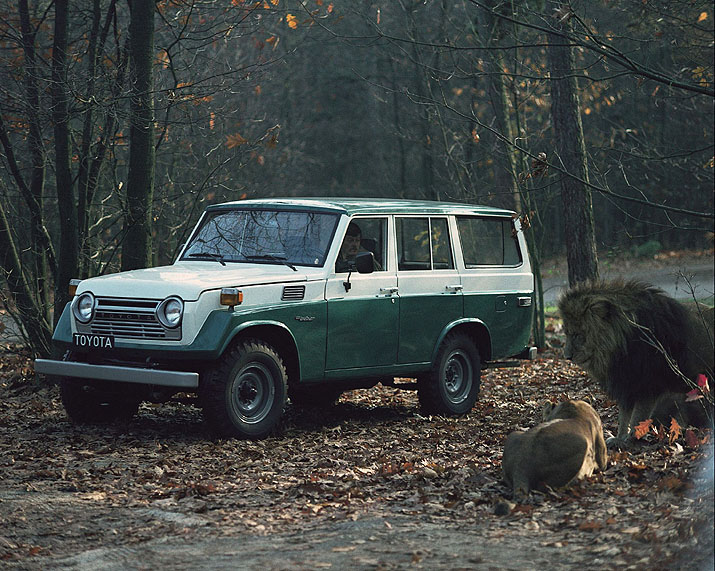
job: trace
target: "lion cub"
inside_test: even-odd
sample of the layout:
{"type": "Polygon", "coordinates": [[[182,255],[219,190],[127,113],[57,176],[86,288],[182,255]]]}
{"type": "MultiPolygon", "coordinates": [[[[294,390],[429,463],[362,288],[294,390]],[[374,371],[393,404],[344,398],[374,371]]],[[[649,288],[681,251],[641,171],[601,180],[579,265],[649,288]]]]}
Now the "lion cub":
{"type": "Polygon", "coordinates": [[[597,465],[602,471],[607,466],[607,452],[600,417],[590,405],[581,400],[569,400],[556,405],[545,403],[543,410],[544,422],[526,431],[511,432],[506,441],[503,456],[503,480],[513,491],[514,497],[524,498],[533,489],[541,489],[545,486],[556,488],[564,486],[575,480],[590,476],[597,465]]]}

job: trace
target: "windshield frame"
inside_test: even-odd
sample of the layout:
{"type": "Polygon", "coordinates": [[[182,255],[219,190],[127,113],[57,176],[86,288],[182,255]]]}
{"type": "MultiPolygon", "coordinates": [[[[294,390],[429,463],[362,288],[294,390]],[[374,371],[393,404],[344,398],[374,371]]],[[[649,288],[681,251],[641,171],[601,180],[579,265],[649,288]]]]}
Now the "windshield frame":
{"type": "Polygon", "coordinates": [[[209,261],[227,263],[283,265],[288,267],[297,266],[319,268],[325,267],[327,263],[342,213],[337,210],[322,208],[285,208],[267,204],[265,205],[250,205],[234,207],[208,207],[199,220],[176,260],[184,262],[209,261]],[[254,213],[257,212],[266,212],[280,214],[303,214],[328,215],[334,218],[329,238],[325,244],[325,249],[319,257],[323,261],[318,263],[309,263],[289,258],[278,256],[279,252],[264,252],[264,259],[250,255],[241,259],[235,259],[228,257],[221,258],[213,255],[205,257],[187,254],[196,238],[209,221],[215,217],[230,213],[254,213]]]}

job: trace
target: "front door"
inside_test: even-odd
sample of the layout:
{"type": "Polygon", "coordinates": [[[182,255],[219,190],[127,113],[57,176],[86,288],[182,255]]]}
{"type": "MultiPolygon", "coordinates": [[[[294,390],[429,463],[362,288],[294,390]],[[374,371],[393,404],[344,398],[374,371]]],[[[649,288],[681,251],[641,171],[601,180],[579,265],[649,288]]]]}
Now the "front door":
{"type": "Polygon", "coordinates": [[[397,288],[397,276],[388,255],[388,217],[357,218],[349,225],[334,274],[327,280],[326,293],[328,317],[326,367],[328,371],[391,365],[396,362],[397,352],[399,308],[399,296],[397,288]],[[351,259],[357,251],[373,251],[376,262],[374,272],[367,274],[361,274],[349,270],[351,259]]]}

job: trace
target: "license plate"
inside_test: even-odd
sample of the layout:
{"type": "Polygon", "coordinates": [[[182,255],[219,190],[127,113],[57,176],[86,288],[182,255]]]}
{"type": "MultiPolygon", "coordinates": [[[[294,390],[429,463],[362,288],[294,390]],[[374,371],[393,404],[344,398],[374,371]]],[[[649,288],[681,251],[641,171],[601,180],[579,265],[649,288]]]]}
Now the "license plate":
{"type": "Polygon", "coordinates": [[[107,349],[114,349],[114,336],[107,336],[91,334],[85,334],[73,333],[73,343],[78,348],[85,348],[92,349],[96,348],[107,349]]]}

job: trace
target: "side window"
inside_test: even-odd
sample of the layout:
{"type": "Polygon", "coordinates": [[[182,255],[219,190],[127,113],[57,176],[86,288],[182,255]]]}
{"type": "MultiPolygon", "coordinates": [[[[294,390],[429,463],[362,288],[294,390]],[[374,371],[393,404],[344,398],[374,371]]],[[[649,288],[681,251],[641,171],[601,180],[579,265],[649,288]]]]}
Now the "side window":
{"type": "Polygon", "coordinates": [[[432,243],[433,269],[453,269],[454,267],[452,256],[447,219],[441,218],[430,218],[432,243]]]}
{"type": "Polygon", "coordinates": [[[336,273],[347,272],[354,267],[354,261],[357,253],[369,251],[373,253],[375,261],[374,271],[385,271],[387,256],[386,250],[387,246],[387,218],[357,218],[349,223],[336,263],[336,273]]]}
{"type": "Polygon", "coordinates": [[[397,218],[398,270],[408,270],[454,269],[448,226],[446,218],[397,218]]]}
{"type": "Polygon", "coordinates": [[[503,265],[508,265],[515,266],[520,264],[522,260],[516,235],[516,231],[512,220],[507,221],[505,219],[502,223],[503,233],[504,255],[503,265]]]}
{"type": "Polygon", "coordinates": [[[469,268],[486,265],[518,265],[522,260],[511,219],[498,218],[458,217],[457,222],[462,248],[465,266],[469,268]]]}

